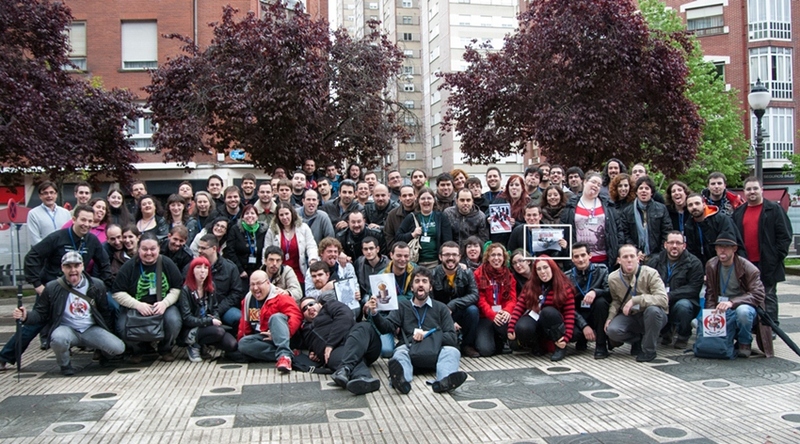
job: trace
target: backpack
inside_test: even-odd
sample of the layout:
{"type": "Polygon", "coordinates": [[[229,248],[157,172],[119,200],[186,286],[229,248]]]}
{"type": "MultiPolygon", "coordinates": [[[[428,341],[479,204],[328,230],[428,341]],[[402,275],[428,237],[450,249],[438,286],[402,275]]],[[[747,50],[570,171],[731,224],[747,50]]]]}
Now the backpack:
{"type": "Polygon", "coordinates": [[[697,338],[693,347],[694,355],[699,358],[718,359],[734,359],[738,356],[734,346],[734,342],[736,327],[735,316],[733,311],[729,311],[725,316],[726,326],[726,335],[717,337],[708,337],[703,335],[703,324],[708,318],[704,310],[703,316],[700,318],[701,322],[697,329],[697,338]]]}

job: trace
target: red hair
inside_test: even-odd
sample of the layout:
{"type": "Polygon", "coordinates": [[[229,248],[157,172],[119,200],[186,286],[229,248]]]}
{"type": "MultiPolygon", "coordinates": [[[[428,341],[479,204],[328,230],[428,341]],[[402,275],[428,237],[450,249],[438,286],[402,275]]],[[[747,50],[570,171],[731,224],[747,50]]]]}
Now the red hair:
{"type": "Polygon", "coordinates": [[[550,289],[554,294],[553,298],[555,307],[561,311],[564,306],[570,302],[574,302],[574,297],[573,286],[570,280],[560,269],[552,258],[546,255],[536,257],[531,272],[531,276],[522,291],[522,296],[528,309],[539,312],[539,295],[543,294],[542,289],[543,283],[539,277],[535,269],[536,263],[542,261],[548,264],[552,273],[552,278],[550,282],[550,289]]]}
{"type": "Polygon", "coordinates": [[[511,209],[511,216],[517,221],[524,221],[525,208],[530,201],[530,197],[527,192],[524,180],[520,175],[513,175],[509,177],[504,190],[499,197],[502,197],[506,199],[510,205],[511,209]],[[518,181],[521,186],[521,197],[515,202],[513,202],[509,191],[509,186],[513,181],[518,181]]]}
{"type": "Polygon", "coordinates": [[[206,258],[201,256],[194,259],[190,262],[184,284],[184,285],[194,292],[198,289],[198,285],[194,273],[195,268],[200,265],[204,265],[209,268],[208,275],[204,282],[203,289],[206,293],[210,293],[214,291],[214,287],[210,262],[206,258]]]}

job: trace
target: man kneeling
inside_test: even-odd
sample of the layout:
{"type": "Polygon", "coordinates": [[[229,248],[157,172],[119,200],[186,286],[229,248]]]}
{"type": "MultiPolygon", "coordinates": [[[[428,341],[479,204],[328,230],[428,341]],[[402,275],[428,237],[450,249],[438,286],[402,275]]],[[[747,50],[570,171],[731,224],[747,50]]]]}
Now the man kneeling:
{"type": "Polygon", "coordinates": [[[105,286],[102,281],[84,274],[83,258],[77,251],[69,251],[62,256],[61,266],[64,276],[48,283],[36,302],[31,312],[27,312],[24,306],[14,310],[13,317],[32,324],[51,324],[50,345],[54,352],[63,376],[73,376],[75,372],[70,360],[70,347],[75,346],[82,346],[103,351],[104,357],[120,355],[125,351],[125,345],[121,340],[109,331],[110,319],[105,286]]]}
{"type": "Polygon", "coordinates": [[[410,384],[414,369],[426,370],[436,368],[436,380],[431,383],[434,392],[442,393],[451,391],[463,384],[467,377],[466,373],[458,370],[460,357],[454,323],[447,306],[431,297],[432,283],[432,272],[421,266],[411,275],[413,300],[400,299],[398,310],[392,311],[387,317],[377,316],[377,300],[373,296],[367,304],[370,318],[379,331],[384,334],[392,332],[399,328],[404,342],[395,349],[393,356],[388,363],[390,378],[393,388],[403,394],[408,394],[412,388],[410,384]],[[408,347],[420,347],[415,350],[408,347]]]}

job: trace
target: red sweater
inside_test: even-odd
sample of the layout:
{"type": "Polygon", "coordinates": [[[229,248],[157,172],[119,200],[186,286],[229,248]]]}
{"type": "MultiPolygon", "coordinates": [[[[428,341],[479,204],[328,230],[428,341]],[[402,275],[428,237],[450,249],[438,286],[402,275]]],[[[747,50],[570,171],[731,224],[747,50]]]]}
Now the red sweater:
{"type": "MultiPolygon", "coordinates": [[[[496,315],[492,308],[494,304],[493,288],[487,287],[482,289],[478,286],[479,296],[477,303],[480,313],[480,318],[486,318],[493,321],[496,315]]],[[[517,301],[516,286],[516,282],[512,274],[510,278],[510,286],[507,299],[502,299],[503,290],[499,291],[498,300],[497,304],[502,306],[502,310],[511,313],[517,301]]],[[[476,284],[481,281],[483,268],[481,265],[474,273],[476,284]]]]}
{"type": "MultiPolygon", "coordinates": [[[[566,329],[564,336],[568,342],[571,340],[574,327],[574,317],[575,311],[574,294],[572,288],[567,288],[565,302],[565,306],[559,307],[554,304],[554,294],[553,289],[547,292],[542,308],[549,306],[556,308],[562,315],[566,329]]],[[[527,311],[527,306],[525,298],[519,297],[510,318],[508,330],[513,332],[516,324],[520,317],[524,315],[527,311]]]]}
{"type": "MultiPolygon", "coordinates": [[[[280,313],[285,314],[288,318],[288,323],[290,336],[293,336],[301,326],[303,317],[295,299],[286,293],[282,293],[272,296],[272,293],[276,287],[272,286],[271,293],[261,308],[260,313],[260,325],[265,329],[269,324],[269,319],[273,314],[280,313]]],[[[241,340],[242,337],[256,333],[248,321],[246,316],[249,302],[251,297],[249,292],[243,300],[241,308],[242,312],[238,329],[237,340],[241,340]]]]}

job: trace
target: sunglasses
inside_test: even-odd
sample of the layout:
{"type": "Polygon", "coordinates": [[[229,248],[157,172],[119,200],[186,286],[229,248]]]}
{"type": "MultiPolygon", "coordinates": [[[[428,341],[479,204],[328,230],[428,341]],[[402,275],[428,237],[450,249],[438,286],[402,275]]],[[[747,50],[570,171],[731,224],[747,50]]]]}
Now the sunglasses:
{"type": "Polygon", "coordinates": [[[304,314],[309,308],[315,304],[316,303],[310,303],[308,304],[306,304],[303,308],[302,306],[301,310],[304,314]]]}

